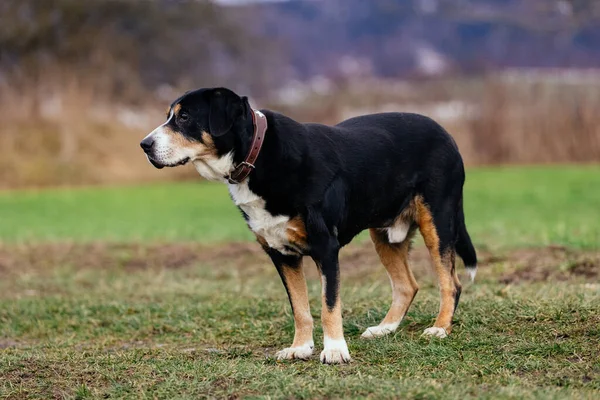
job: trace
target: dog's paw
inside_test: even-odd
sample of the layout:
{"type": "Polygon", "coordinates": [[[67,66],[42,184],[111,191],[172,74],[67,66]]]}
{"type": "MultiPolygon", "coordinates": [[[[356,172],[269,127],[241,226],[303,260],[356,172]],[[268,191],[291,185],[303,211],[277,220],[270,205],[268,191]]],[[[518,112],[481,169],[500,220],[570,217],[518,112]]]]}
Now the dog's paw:
{"type": "Polygon", "coordinates": [[[321,352],[320,359],[323,364],[339,364],[351,362],[351,358],[348,350],[347,345],[344,339],[334,340],[325,338],[324,343],[324,350],[321,352]]]}
{"type": "Polygon", "coordinates": [[[383,324],[376,326],[370,327],[365,330],[361,336],[362,338],[366,339],[370,339],[387,335],[394,332],[397,328],[399,324],[383,324]]]}
{"type": "Polygon", "coordinates": [[[276,356],[277,360],[287,360],[298,359],[305,360],[309,359],[312,355],[314,346],[314,342],[310,342],[302,346],[286,348],[278,352],[277,352],[276,356]]]}
{"type": "Polygon", "coordinates": [[[426,329],[425,329],[422,335],[423,336],[428,336],[442,338],[446,338],[448,335],[447,331],[443,328],[439,327],[431,327],[426,329]]]}

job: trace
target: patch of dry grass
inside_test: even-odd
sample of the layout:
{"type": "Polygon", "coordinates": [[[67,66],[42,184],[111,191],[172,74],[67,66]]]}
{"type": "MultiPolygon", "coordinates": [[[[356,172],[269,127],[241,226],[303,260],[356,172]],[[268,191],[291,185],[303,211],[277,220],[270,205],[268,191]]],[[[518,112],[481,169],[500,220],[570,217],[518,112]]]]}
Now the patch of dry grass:
{"type": "MultiPolygon", "coordinates": [[[[311,94],[302,102],[291,105],[259,98],[254,106],[273,108],[299,120],[334,124],[350,116],[369,112],[392,111],[413,111],[428,115],[440,122],[456,139],[467,164],[548,163],[597,162],[600,158],[600,122],[597,111],[600,107],[600,91],[586,85],[555,81],[506,80],[496,76],[482,78],[403,82],[384,82],[367,79],[336,86],[327,95],[311,94]]],[[[175,90],[167,100],[156,100],[156,95],[148,96],[134,104],[111,98],[96,82],[81,82],[63,73],[50,71],[34,84],[22,84],[18,87],[4,86],[0,92],[0,148],[4,149],[0,162],[0,187],[14,187],[118,183],[166,179],[182,179],[196,175],[189,169],[173,169],[159,173],[149,166],[139,148],[139,141],[163,120],[165,106],[181,92],[175,90]]]]}

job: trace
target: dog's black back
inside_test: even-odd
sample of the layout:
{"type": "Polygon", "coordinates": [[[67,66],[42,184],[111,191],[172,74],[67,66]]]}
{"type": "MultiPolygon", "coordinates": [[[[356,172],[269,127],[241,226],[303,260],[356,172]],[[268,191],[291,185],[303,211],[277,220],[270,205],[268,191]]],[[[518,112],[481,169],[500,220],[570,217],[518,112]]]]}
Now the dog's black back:
{"type": "Polygon", "coordinates": [[[464,178],[463,164],[455,142],[439,124],[427,117],[409,113],[381,113],[351,118],[333,127],[312,123],[300,124],[278,113],[262,110],[268,119],[270,129],[255,173],[249,184],[251,189],[266,200],[267,210],[274,214],[297,215],[306,207],[325,202],[325,209],[334,208],[327,217],[331,226],[336,226],[341,245],[347,244],[355,235],[368,228],[378,228],[386,226],[394,220],[416,194],[421,193],[427,196],[444,198],[460,196],[464,178]],[[438,186],[438,181],[451,182],[438,186]]]}

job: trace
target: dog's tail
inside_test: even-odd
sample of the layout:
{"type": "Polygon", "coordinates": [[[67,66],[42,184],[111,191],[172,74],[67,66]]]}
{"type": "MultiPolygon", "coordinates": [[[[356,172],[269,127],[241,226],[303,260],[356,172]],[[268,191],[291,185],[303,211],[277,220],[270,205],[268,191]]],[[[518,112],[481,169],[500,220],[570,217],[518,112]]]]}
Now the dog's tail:
{"type": "Polygon", "coordinates": [[[463,203],[462,198],[460,201],[457,222],[458,236],[455,248],[458,254],[464,262],[466,269],[472,281],[474,281],[477,269],[477,256],[469,235],[467,231],[464,219],[463,203]]]}

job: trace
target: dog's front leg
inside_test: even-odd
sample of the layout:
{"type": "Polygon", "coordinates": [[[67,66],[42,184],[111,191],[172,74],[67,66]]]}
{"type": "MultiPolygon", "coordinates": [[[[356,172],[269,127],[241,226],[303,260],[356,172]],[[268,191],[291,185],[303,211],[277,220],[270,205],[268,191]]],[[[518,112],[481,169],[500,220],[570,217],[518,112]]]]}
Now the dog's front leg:
{"type": "Polygon", "coordinates": [[[278,352],[276,356],[278,360],[291,359],[307,359],[312,355],[314,346],[313,337],[313,321],[310,309],[307,291],[307,287],[302,265],[302,257],[298,256],[285,256],[277,252],[271,251],[268,252],[276,267],[288,294],[294,317],[295,327],[295,333],[293,343],[290,347],[284,349],[278,352]]]}
{"type": "Polygon", "coordinates": [[[310,254],[320,271],[322,284],[322,312],[321,317],[324,336],[324,348],[319,359],[326,364],[338,364],[347,362],[351,360],[343,332],[340,293],[340,279],[338,255],[340,247],[337,237],[336,227],[328,228],[320,212],[310,209],[307,215],[307,226],[310,254]]]}
{"type": "Polygon", "coordinates": [[[340,287],[338,255],[339,248],[331,248],[325,256],[321,259],[314,259],[321,272],[322,290],[322,312],[321,317],[324,336],[324,349],[319,357],[322,363],[329,364],[338,364],[348,362],[351,360],[347,345],[344,337],[341,308],[341,303],[339,291],[340,287]]]}

